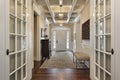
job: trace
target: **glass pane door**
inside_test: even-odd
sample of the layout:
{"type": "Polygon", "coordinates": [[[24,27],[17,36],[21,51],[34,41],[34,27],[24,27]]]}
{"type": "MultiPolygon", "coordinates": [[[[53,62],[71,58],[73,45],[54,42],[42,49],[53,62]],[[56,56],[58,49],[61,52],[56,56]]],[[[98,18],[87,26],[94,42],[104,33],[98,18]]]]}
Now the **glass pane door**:
{"type": "Polygon", "coordinates": [[[94,75],[96,80],[111,80],[111,52],[110,54],[111,48],[111,0],[95,0],[95,9],[94,7],[95,11],[95,39],[94,37],[95,41],[95,49],[94,54],[95,52],[94,56],[95,62],[94,61],[95,65],[94,63],[95,69],[95,75],[94,75]]]}
{"type": "Polygon", "coordinates": [[[10,26],[9,35],[9,48],[10,52],[9,57],[9,80],[25,80],[26,78],[26,56],[27,50],[26,41],[27,37],[26,32],[26,8],[27,10],[26,5],[26,0],[10,0],[10,16],[9,21],[10,19],[9,23],[10,21],[9,28],[10,26]]]}

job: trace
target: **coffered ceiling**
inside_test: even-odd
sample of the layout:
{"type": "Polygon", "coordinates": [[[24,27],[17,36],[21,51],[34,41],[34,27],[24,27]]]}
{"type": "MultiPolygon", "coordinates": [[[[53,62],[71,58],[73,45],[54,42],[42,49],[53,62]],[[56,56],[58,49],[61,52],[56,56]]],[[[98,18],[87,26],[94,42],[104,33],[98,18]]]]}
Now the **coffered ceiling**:
{"type": "Polygon", "coordinates": [[[47,18],[51,24],[62,24],[60,23],[64,24],[68,24],[69,22],[69,24],[74,22],[76,18],[80,15],[80,12],[83,8],[85,4],[88,0],[36,0],[36,2],[40,7],[40,8],[47,18]]]}

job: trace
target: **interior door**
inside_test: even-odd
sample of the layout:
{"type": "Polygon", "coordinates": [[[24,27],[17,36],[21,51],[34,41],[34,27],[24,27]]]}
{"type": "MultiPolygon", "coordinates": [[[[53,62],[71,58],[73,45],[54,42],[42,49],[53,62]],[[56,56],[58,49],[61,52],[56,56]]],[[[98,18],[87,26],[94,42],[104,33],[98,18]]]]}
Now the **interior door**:
{"type": "Polygon", "coordinates": [[[57,30],[56,33],[56,50],[66,50],[67,38],[67,31],[65,30],[57,30]]]}
{"type": "Polygon", "coordinates": [[[6,56],[5,49],[5,29],[6,31],[5,26],[6,22],[5,21],[6,18],[4,17],[6,17],[5,12],[6,9],[2,8],[5,7],[6,2],[5,4],[6,1],[4,0],[0,0],[0,80],[5,80],[6,75],[5,74],[5,54],[6,56]]]}
{"type": "MultiPolygon", "coordinates": [[[[95,74],[94,76],[95,80],[112,80],[112,70],[115,70],[111,67],[115,64],[113,63],[111,62],[114,62],[113,54],[111,52],[111,48],[113,48],[113,47],[112,43],[114,38],[113,37],[111,34],[112,34],[111,23],[112,25],[111,21],[112,17],[111,16],[111,0],[95,0],[95,15],[96,13],[95,20],[95,50],[94,54],[95,52],[94,56],[95,62],[94,61],[95,74]]],[[[113,29],[113,26],[112,27],[113,29]]]]}
{"type": "Polygon", "coordinates": [[[27,42],[26,27],[26,8],[27,10],[26,2],[28,1],[24,0],[10,0],[9,15],[9,32],[8,30],[9,36],[7,41],[9,42],[8,44],[9,48],[8,49],[9,53],[7,54],[9,59],[8,60],[8,65],[9,73],[8,71],[9,75],[9,80],[25,80],[26,78],[26,69],[27,65],[26,60],[27,48],[26,44],[27,42]]]}

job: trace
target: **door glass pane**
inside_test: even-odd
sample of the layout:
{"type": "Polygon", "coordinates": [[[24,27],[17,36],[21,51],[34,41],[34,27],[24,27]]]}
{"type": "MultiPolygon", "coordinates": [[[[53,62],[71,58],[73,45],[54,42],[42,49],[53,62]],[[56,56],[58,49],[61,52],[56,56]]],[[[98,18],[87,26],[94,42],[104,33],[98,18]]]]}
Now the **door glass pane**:
{"type": "Polygon", "coordinates": [[[21,70],[20,68],[17,72],[17,80],[22,80],[21,77],[21,70]]]}
{"type": "Polygon", "coordinates": [[[17,0],[18,3],[21,3],[21,0],[17,0]]]}
{"type": "Polygon", "coordinates": [[[20,67],[21,65],[21,53],[17,53],[17,67],[20,67]]]}
{"type": "Polygon", "coordinates": [[[111,0],[106,0],[106,14],[110,14],[111,10],[111,6],[110,8],[111,4],[111,0]]]}
{"type": "Polygon", "coordinates": [[[20,34],[21,34],[21,20],[19,18],[17,21],[17,33],[20,34]]]}
{"type": "Polygon", "coordinates": [[[21,17],[21,5],[18,1],[17,8],[17,15],[20,19],[21,17]]]}
{"type": "Polygon", "coordinates": [[[26,9],[27,8],[23,7],[23,20],[26,20],[26,9]]]}
{"type": "Polygon", "coordinates": [[[104,80],[111,80],[111,76],[106,73],[106,79],[104,80]]]}
{"type": "Polygon", "coordinates": [[[104,36],[100,36],[100,50],[102,50],[103,52],[104,48],[104,36]]]}
{"type": "Polygon", "coordinates": [[[102,18],[100,21],[100,34],[103,34],[104,32],[104,20],[102,18]]]}
{"type": "Polygon", "coordinates": [[[96,64],[96,76],[98,79],[98,66],[96,64]]]}
{"type": "Polygon", "coordinates": [[[106,52],[111,52],[111,36],[109,35],[107,36],[106,37],[106,52]]]}
{"type": "Polygon", "coordinates": [[[53,49],[57,48],[56,47],[56,31],[54,31],[53,34],[53,49]]]}
{"type": "Polygon", "coordinates": [[[98,34],[98,23],[96,21],[96,34],[98,34]]]}
{"type": "Polygon", "coordinates": [[[26,6],[26,0],[23,0],[23,5],[26,6]]]}
{"type": "Polygon", "coordinates": [[[104,15],[104,5],[103,0],[101,0],[100,5],[100,17],[103,17],[104,15]]]}
{"type": "Polygon", "coordinates": [[[96,51],[96,62],[98,65],[98,51],[96,51]]]}
{"type": "Polygon", "coordinates": [[[100,71],[100,80],[104,80],[104,72],[101,68],[100,71]]]}
{"type": "Polygon", "coordinates": [[[10,56],[10,72],[14,71],[15,69],[15,54],[11,55],[10,56]]]}
{"type": "Polygon", "coordinates": [[[69,31],[67,31],[67,37],[66,42],[67,40],[66,44],[66,48],[69,49],[69,45],[70,41],[68,40],[70,39],[69,36],[70,38],[69,31]]]}
{"type": "Polygon", "coordinates": [[[22,45],[23,49],[26,49],[26,37],[23,37],[23,44],[22,45]]]}
{"type": "Polygon", "coordinates": [[[26,32],[26,24],[27,23],[23,22],[23,33],[25,36],[26,32]]]}
{"type": "Polygon", "coordinates": [[[13,14],[15,14],[15,0],[10,0],[10,12],[13,14]]]}
{"type": "Polygon", "coordinates": [[[98,36],[96,36],[96,49],[98,49],[98,36]]]}
{"type": "Polygon", "coordinates": [[[27,77],[26,76],[26,66],[24,66],[23,69],[23,78],[27,77]]]}
{"type": "Polygon", "coordinates": [[[19,35],[17,38],[17,51],[20,51],[21,49],[21,37],[19,35]]]}
{"type": "Polygon", "coordinates": [[[26,52],[24,50],[23,55],[23,65],[26,61],[26,52]]]}
{"type": "Polygon", "coordinates": [[[9,42],[10,46],[10,52],[15,52],[15,36],[11,35],[10,35],[10,44],[9,42]]]}
{"type": "Polygon", "coordinates": [[[111,55],[106,54],[106,70],[110,72],[111,72],[111,55]]]}
{"type": "Polygon", "coordinates": [[[98,12],[98,0],[94,0],[96,1],[96,7],[95,8],[96,12],[95,10],[96,18],[96,22],[98,19],[98,15],[99,17],[98,12]]]}
{"type": "Polygon", "coordinates": [[[96,22],[98,19],[98,6],[96,6],[96,22]]]}
{"type": "Polygon", "coordinates": [[[10,76],[10,80],[15,80],[15,73],[10,76]]]}
{"type": "Polygon", "coordinates": [[[10,33],[15,33],[15,17],[11,16],[10,17],[10,33]]]}
{"type": "Polygon", "coordinates": [[[104,67],[104,53],[100,53],[100,66],[104,67]]]}
{"type": "Polygon", "coordinates": [[[106,18],[106,33],[111,33],[111,18],[112,17],[108,16],[106,18]]]}

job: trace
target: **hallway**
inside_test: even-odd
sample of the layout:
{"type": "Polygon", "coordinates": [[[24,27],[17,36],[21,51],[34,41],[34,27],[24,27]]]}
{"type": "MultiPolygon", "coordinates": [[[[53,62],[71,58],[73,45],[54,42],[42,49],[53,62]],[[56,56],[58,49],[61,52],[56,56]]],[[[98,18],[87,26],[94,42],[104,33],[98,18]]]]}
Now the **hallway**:
{"type": "Polygon", "coordinates": [[[80,68],[76,68],[75,65],[75,63],[73,63],[73,53],[69,51],[65,51],[59,52],[52,51],[52,55],[50,59],[45,60],[44,63],[39,62],[35,62],[36,66],[35,64],[32,77],[32,80],[90,80],[90,70],[88,68],[87,69],[85,65],[83,66],[83,64],[79,65],[83,67],[80,68]]]}
{"type": "Polygon", "coordinates": [[[62,69],[69,68],[76,68],[75,63],[73,63],[73,53],[69,51],[63,51],[55,52],[57,51],[53,51],[49,54],[51,54],[50,59],[46,59],[43,64],[42,64],[40,68],[50,68],[48,69],[54,68],[58,68],[62,69]]]}
{"type": "Polygon", "coordinates": [[[68,69],[70,68],[66,69],[60,69],[56,68],[52,69],[48,69],[42,68],[44,69],[37,68],[39,69],[35,69],[37,70],[33,73],[32,78],[31,80],[90,80],[90,74],[89,76],[90,73],[88,69],[84,69],[86,70],[82,69],[68,69]]]}
{"type": "Polygon", "coordinates": [[[120,36],[119,38],[120,30],[120,10],[118,10],[120,7],[120,0],[0,0],[0,80],[58,80],[120,80],[120,62],[119,64],[120,58],[120,36]],[[74,53],[75,63],[80,63],[76,61],[84,62],[90,69],[82,69],[77,65],[74,66],[73,62],[66,58],[66,56],[60,58],[62,52],[57,56],[51,56],[51,51],[70,51],[74,53]],[[44,62],[51,64],[42,64],[45,59],[48,59],[44,62]],[[76,67],[79,68],[80,69],[76,69],[76,67]],[[87,59],[86,57],[87,54],[87,59]]]}

